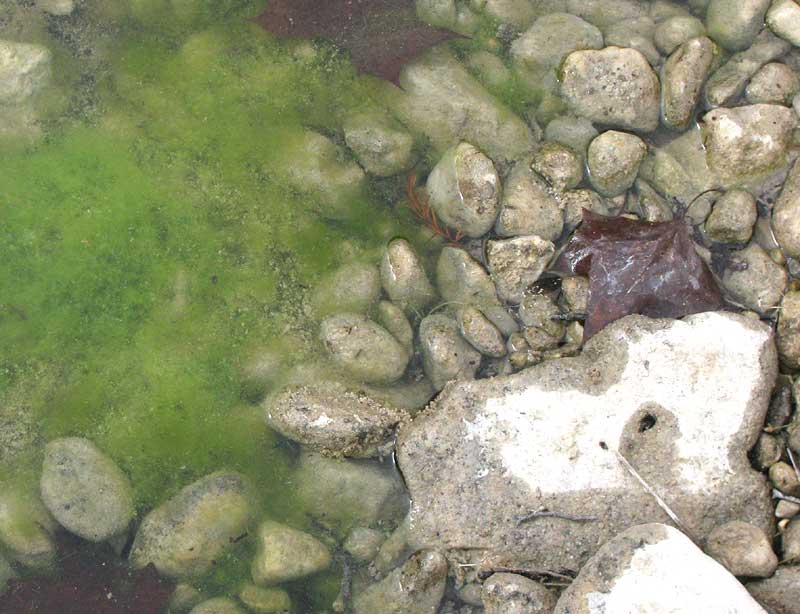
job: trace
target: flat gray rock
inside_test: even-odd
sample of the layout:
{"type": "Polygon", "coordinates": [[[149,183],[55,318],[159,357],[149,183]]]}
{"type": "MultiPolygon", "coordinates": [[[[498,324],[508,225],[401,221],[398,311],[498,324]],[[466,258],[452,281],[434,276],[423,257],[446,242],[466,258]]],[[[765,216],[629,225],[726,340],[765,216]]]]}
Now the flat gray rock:
{"type": "Polygon", "coordinates": [[[776,371],[776,352],[770,328],[736,314],[710,312],[677,321],[630,316],[612,324],[589,341],[580,357],[552,360],[510,376],[448,385],[433,406],[400,431],[396,453],[412,499],[411,540],[418,547],[477,549],[476,558],[502,557],[506,567],[576,571],[607,540],[632,525],[668,519],[657,503],[623,467],[618,450],[696,535],[707,536],[716,526],[737,518],[769,532],[772,528],[771,507],[765,477],[751,468],[747,455],[762,427],[776,371]],[[540,515],[523,520],[534,511],[540,515]]]}
{"type": "Polygon", "coordinates": [[[764,614],[764,610],[748,593],[746,589],[721,565],[703,553],[689,538],[673,527],[661,524],[646,524],[629,529],[606,544],[590,559],[577,577],[561,596],[555,610],[555,614],[592,614],[647,613],[694,614],[701,612],[739,614],[764,614]]]}

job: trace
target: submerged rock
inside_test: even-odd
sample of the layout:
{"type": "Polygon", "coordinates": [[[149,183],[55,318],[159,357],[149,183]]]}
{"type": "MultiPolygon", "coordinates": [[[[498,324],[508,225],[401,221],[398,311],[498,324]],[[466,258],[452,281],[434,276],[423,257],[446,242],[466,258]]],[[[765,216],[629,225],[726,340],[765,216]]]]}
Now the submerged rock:
{"type": "Polygon", "coordinates": [[[769,28],[777,35],[789,42],[795,46],[800,47],[800,5],[794,0],[774,0],[771,5],[766,15],[766,22],[769,28]]]}
{"type": "Polygon", "coordinates": [[[513,42],[510,53],[513,62],[520,68],[542,75],[547,71],[554,71],[568,54],[576,50],[589,49],[599,49],[603,47],[603,34],[597,27],[572,14],[566,13],[553,13],[541,17],[534,22],[532,26],[513,42]]]}
{"type": "Polygon", "coordinates": [[[252,563],[252,580],[259,585],[270,585],[298,579],[320,572],[327,568],[332,560],[330,552],[324,544],[311,535],[273,521],[264,521],[259,525],[257,533],[258,552],[252,563]]]}
{"type": "Polygon", "coordinates": [[[380,276],[377,269],[374,265],[356,262],[345,264],[324,277],[320,282],[312,294],[311,301],[318,315],[322,317],[330,315],[334,313],[349,312],[364,314],[377,302],[380,296],[381,288],[380,276]]]}
{"type": "Polygon", "coordinates": [[[659,121],[660,89],[658,78],[645,57],[638,50],[616,47],[608,47],[601,50],[576,51],[568,56],[561,68],[561,92],[569,107],[576,113],[596,122],[624,129],[643,132],[650,132],[656,129],[659,121]]]}
{"type": "Polygon", "coordinates": [[[730,190],[717,199],[710,214],[705,223],[705,228],[708,238],[718,243],[747,243],[751,238],[758,214],[755,200],[751,194],[743,190],[730,190]]]}
{"type": "Polygon", "coordinates": [[[687,128],[700,99],[702,90],[718,52],[717,48],[708,37],[699,37],[685,42],[673,52],[664,64],[661,74],[662,93],[661,91],[662,121],[666,127],[677,130],[683,130],[687,128]]]}
{"type": "Polygon", "coordinates": [[[395,426],[408,417],[407,413],[387,406],[356,389],[351,389],[340,383],[329,381],[285,388],[265,403],[267,424],[287,437],[320,452],[335,456],[360,457],[376,456],[390,451],[395,426]]]}
{"type": "Polygon", "coordinates": [[[222,597],[218,597],[204,601],[193,608],[189,614],[245,614],[245,612],[236,602],[231,599],[222,597]]]}
{"type": "Polygon", "coordinates": [[[800,258],[800,163],[796,162],[785,181],[780,194],[773,209],[772,222],[772,228],[777,242],[786,255],[793,258],[800,258]]]}
{"type": "Polygon", "coordinates": [[[728,264],[722,275],[722,284],[732,298],[748,308],[760,313],[765,313],[778,306],[787,287],[788,275],[783,267],[775,263],[763,249],[752,242],[747,248],[731,253],[728,264]]]}
{"type": "Polygon", "coordinates": [[[610,130],[603,133],[593,140],[588,149],[588,165],[590,181],[595,189],[604,196],[612,197],[624,194],[633,184],[636,179],[640,165],[647,153],[647,146],[639,137],[623,132],[610,130]]]}
{"type": "Polygon", "coordinates": [[[590,339],[580,357],[551,360],[514,375],[452,385],[437,399],[436,411],[423,413],[400,431],[396,454],[412,498],[411,542],[439,548],[481,549],[481,556],[502,555],[505,566],[522,565],[536,569],[579,569],[590,555],[616,533],[641,522],[667,520],[653,498],[629,475],[616,453],[622,454],[655,491],[665,498],[678,517],[701,537],[720,524],[738,518],[770,532],[772,511],[765,477],[752,469],[747,454],[761,430],[776,372],[776,354],[770,328],[744,317],[726,313],[703,313],[678,321],[629,316],[612,324],[590,339]],[[524,516],[544,509],[555,514],[526,520],[524,516]]]}
{"type": "Polygon", "coordinates": [[[355,597],[353,604],[353,614],[435,614],[444,595],[448,567],[446,559],[440,553],[431,551],[422,551],[411,557],[402,567],[391,572],[381,581],[371,586],[355,597]]]}
{"type": "Polygon", "coordinates": [[[654,41],[659,50],[666,55],[672,54],[675,49],[692,39],[698,37],[702,37],[706,32],[703,22],[696,17],[685,15],[678,15],[667,19],[658,24],[654,32],[654,41]]]}
{"type": "Polygon", "coordinates": [[[388,243],[382,259],[380,271],[383,286],[390,299],[395,304],[407,314],[414,315],[427,308],[436,297],[436,293],[431,284],[425,271],[419,256],[411,244],[406,239],[394,239],[388,243]]]}
{"type": "Polygon", "coordinates": [[[245,605],[248,610],[257,614],[285,614],[292,611],[291,597],[286,591],[280,588],[267,588],[261,587],[248,583],[240,589],[238,596],[240,601],[245,605]]]}
{"type": "Polygon", "coordinates": [[[119,468],[114,461],[101,451],[90,440],[74,437],[54,440],[46,445],[40,484],[43,502],[55,519],[70,532],[91,541],[99,542],[121,534],[126,531],[134,515],[133,493],[129,479],[119,468]]]}
{"type": "Polygon", "coordinates": [[[495,231],[501,238],[522,235],[536,235],[545,240],[554,241],[560,236],[563,229],[563,215],[558,202],[550,193],[545,182],[531,170],[529,161],[524,160],[515,164],[505,181],[501,204],[501,209],[495,225],[495,231]]]}
{"type": "Polygon", "coordinates": [[[568,614],[578,612],[593,614],[616,612],[735,612],[739,614],[764,614],[763,610],[742,585],[718,563],[704,554],[689,538],[673,527],[662,524],[643,524],[629,529],[605,544],[584,566],[577,577],[560,597],[554,614],[568,614]]]}
{"type": "Polygon", "coordinates": [[[722,46],[731,51],[738,51],[748,48],[753,42],[763,26],[765,15],[772,0],[711,0],[706,13],[706,23],[708,28],[709,36],[722,46]]]}
{"type": "Polygon", "coordinates": [[[800,78],[790,67],[783,63],[773,62],[765,65],[755,74],[746,88],[745,95],[748,102],[752,104],[760,103],[790,105],[794,97],[800,89],[800,78]]]}
{"type": "Polygon", "coordinates": [[[792,370],[800,369],[800,292],[792,291],[786,293],[783,298],[778,318],[777,335],[777,346],[782,363],[792,370]]]}
{"type": "Polygon", "coordinates": [[[40,572],[51,571],[56,562],[56,546],[52,536],[57,528],[57,524],[47,510],[37,494],[20,492],[9,488],[0,493],[0,545],[7,556],[12,560],[27,568],[40,572]]]}
{"type": "Polygon", "coordinates": [[[244,477],[237,473],[221,471],[206,476],[185,487],[176,495],[145,516],[138,530],[131,549],[130,561],[133,568],[140,569],[152,562],[163,575],[180,578],[201,576],[212,568],[216,559],[235,543],[236,539],[246,532],[253,519],[253,506],[249,489],[244,477]]]}
{"type": "Polygon", "coordinates": [[[480,365],[482,355],[475,349],[460,335],[458,323],[449,316],[442,314],[431,314],[421,321],[419,331],[419,339],[425,372],[435,388],[440,391],[448,381],[458,380],[473,379],[480,365]]]}
{"type": "Polygon", "coordinates": [[[49,80],[51,71],[51,54],[48,49],[39,45],[23,43],[0,39],[0,116],[4,112],[1,106],[13,106],[25,103],[45,86],[49,80]]]}
{"type": "Polygon", "coordinates": [[[533,235],[501,240],[491,240],[486,242],[486,255],[490,275],[495,284],[499,297],[511,303],[517,304],[522,301],[526,291],[533,283],[537,281],[549,264],[555,253],[554,245],[550,242],[533,235]]]}
{"type": "Polygon", "coordinates": [[[520,575],[509,573],[495,573],[484,582],[481,595],[486,614],[550,614],[556,606],[556,595],[540,583],[520,575]]]}
{"type": "Polygon", "coordinates": [[[547,141],[543,143],[534,156],[531,166],[532,170],[539,174],[557,193],[569,189],[575,188],[581,181],[583,177],[583,164],[580,156],[571,148],[560,143],[547,141]]]}
{"type": "Polygon", "coordinates": [[[359,113],[348,117],[342,125],[345,141],[367,172],[379,176],[390,176],[408,170],[414,162],[413,150],[414,142],[410,133],[387,115],[376,111],[359,113]]]}

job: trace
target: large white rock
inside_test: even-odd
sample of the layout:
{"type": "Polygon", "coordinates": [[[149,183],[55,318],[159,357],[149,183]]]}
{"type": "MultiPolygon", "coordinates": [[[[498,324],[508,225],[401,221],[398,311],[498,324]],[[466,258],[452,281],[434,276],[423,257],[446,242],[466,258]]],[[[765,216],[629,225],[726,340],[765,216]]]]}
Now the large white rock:
{"type": "Polygon", "coordinates": [[[661,524],[648,524],[631,528],[604,545],[598,553],[590,559],[578,576],[562,595],[555,609],[555,614],[614,614],[618,613],[657,614],[694,614],[699,612],[741,614],[762,614],[766,611],[752,598],[744,587],[721,565],[706,555],[685,535],[673,527],[661,524]]]}
{"type": "Polygon", "coordinates": [[[431,408],[401,430],[397,446],[398,461],[411,495],[412,538],[417,547],[480,549],[478,557],[504,556],[505,566],[577,570],[606,541],[629,526],[668,519],[651,495],[628,473],[617,455],[618,450],[696,534],[706,536],[718,525],[736,519],[771,530],[770,505],[765,477],[753,470],[746,455],[759,436],[776,372],[776,353],[770,328],[736,314],[709,312],[678,321],[629,316],[607,327],[588,342],[581,357],[549,361],[511,376],[449,385],[431,408]],[[544,510],[572,518],[544,516],[521,520],[528,513],[544,510]]]}

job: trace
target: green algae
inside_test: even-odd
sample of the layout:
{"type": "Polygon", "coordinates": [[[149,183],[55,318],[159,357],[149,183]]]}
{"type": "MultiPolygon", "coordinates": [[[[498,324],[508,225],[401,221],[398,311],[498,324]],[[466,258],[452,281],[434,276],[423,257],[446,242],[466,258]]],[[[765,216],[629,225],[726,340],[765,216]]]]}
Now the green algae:
{"type": "MultiPolygon", "coordinates": [[[[95,111],[81,109],[81,71],[65,46],[51,41],[58,74],[49,105],[43,106],[46,137],[27,149],[5,143],[0,159],[0,403],[6,408],[12,400],[34,430],[24,452],[0,460],[0,484],[30,482],[40,462],[40,445],[53,437],[85,435],[115,459],[131,478],[139,511],[146,512],[198,477],[222,467],[243,471],[254,483],[265,515],[302,528],[309,522],[291,492],[292,449],[265,427],[260,408],[249,403],[240,379],[245,358],[255,350],[281,341],[285,330],[312,326],[302,315],[303,292],[337,262],[339,246],[346,239],[357,250],[373,250],[404,225],[386,222],[387,205],[375,196],[399,192],[400,186],[357,189],[333,205],[316,195],[299,192],[289,179],[287,164],[308,128],[335,135],[344,113],[370,103],[370,79],[358,79],[346,59],[329,47],[279,43],[245,20],[253,2],[171,2],[144,0],[131,3],[131,15],[112,2],[96,6],[97,14],[114,15],[114,43],[105,49],[91,94],[95,111]]],[[[222,559],[202,584],[217,592],[232,592],[248,575],[251,544],[247,538],[222,559]]],[[[337,575],[333,572],[292,588],[299,602],[321,610],[335,598],[337,575]]]]}

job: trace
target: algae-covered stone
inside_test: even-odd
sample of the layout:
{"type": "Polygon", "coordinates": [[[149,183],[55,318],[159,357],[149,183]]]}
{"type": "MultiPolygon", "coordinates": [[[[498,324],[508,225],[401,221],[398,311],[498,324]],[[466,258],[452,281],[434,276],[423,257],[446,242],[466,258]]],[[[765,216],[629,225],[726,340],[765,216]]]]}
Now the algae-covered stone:
{"type": "Polygon", "coordinates": [[[510,52],[512,60],[519,67],[542,74],[546,71],[551,71],[558,67],[565,57],[573,51],[584,49],[600,49],[603,45],[603,34],[597,27],[572,14],[566,13],[553,13],[538,18],[529,29],[513,42],[510,52]]]}
{"type": "Polygon", "coordinates": [[[0,546],[8,557],[26,567],[39,572],[51,570],[56,562],[56,546],[52,537],[58,525],[52,518],[37,494],[12,488],[4,488],[0,496],[0,546]]]}
{"type": "Polygon", "coordinates": [[[152,562],[163,575],[180,578],[200,576],[212,568],[215,560],[234,544],[236,539],[246,532],[253,519],[253,504],[249,486],[243,476],[234,472],[220,471],[206,476],[183,488],[180,492],[145,516],[138,530],[131,549],[130,560],[133,567],[139,569],[152,562]]]}
{"type": "Polygon", "coordinates": [[[676,48],[694,38],[701,37],[705,34],[705,28],[702,22],[698,18],[691,16],[676,16],[659,23],[654,32],[654,41],[659,50],[666,55],[671,55],[676,48]]]}
{"type": "Polygon", "coordinates": [[[705,222],[705,229],[708,236],[712,241],[720,243],[746,243],[750,240],[758,214],[755,200],[749,192],[734,189],[725,193],[715,202],[711,213],[705,222]]]}
{"type": "Polygon", "coordinates": [[[711,0],[706,15],[706,20],[709,36],[723,47],[731,51],[740,51],[750,46],[753,42],[763,26],[765,15],[772,0],[711,0]]]}
{"type": "Polygon", "coordinates": [[[772,222],[772,227],[776,240],[786,255],[795,258],[800,258],[800,163],[796,162],[785,181],[780,194],[773,209],[772,222]]]}
{"type": "Polygon", "coordinates": [[[684,43],[670,55],[662,67],[661,80],[662,90],[661,94],[662,120],[665,126],[672,129],[683,130],[688,126],[700,99],[703,87],[710,72],[717,53],[716,45],[707,37],[698,37],[684,43]]]}
{"type": "Polygon", "coordinates": [[[752,104],[763,103],[789,105],[800,88],[800,79],[793,69],[784,63],[774,62],[765,65],[753,76],[745,91],[746,100],[752,104]]]}
{"type": "Polygon", "coordinates": [[[410,133],[387,115],[376,111],[359,113],[348,117],[343,124],[344,139],[364,168],[370,173],[379,176],[391,176],[407,170],[414,163],[413,152],[414,141],[410,133]]]}
{"type": "Polygon", "coordinates": [[[386,540],[386,535],[381,531],[363,527],[356,527],[348,533],[348,535],[342,546],[347,552],[357,560],[364,562],[370,561],[376,556],[382,545],[386,540]]]}
{"type": "Polygon", "coordinates": [[[409,315],[418,313],[428,307],[437,295],[429,280],[419,256],[413,246],[406,239],[394,239],[388,243],[381,262],[381,278],[384,289],[393,303],[409,315]]]}
{"type": "Polygon", "coordinates": [[[800,5],[794,0],[774,0],[771,5],[766,15],[766,22],[769,28],[777,35],[794,45],[800,47],[800,5]]]}
{"type": "Polygon", "coordinates": [[[495,224],[495,231],[501,238],[522,235],[536,235],[546,240],[554,241],[560,236],[563,229],[563,215],[558,202],[550,193],[546,184],[531,168],[527,159],[515,164],[505,181],[500,212],[495,224]]]}
{"type": "Polygon", "coordinates": [[[331,563],[331,554],[325,545],[314,537],[306,533],[273,521],[265,521],[260,524],[257,532],[258,550],[251,569],[253,580],[257,585],[270,585],[306,577],[326,569],[331,563]]]}
{"type": "Polygon", "coordinates": [[[576,113],[596,122],[634,131],[651,132],[657,128],[659,117],[660,87],[658,78],[645,57],[638,50],[615,47],[608,47],[601,50],[575,51],[568,56],[561,68],[561,92],[570,108],[576,113]]]}
{"type": "Polygon", "coordinates": [[[481,595],[486,614],[550,614],[556,606],[556,595],[550,590],[540,583],[523,576],[512,573],[495,573],[484,582],[481,595]]]}
{"type": "Polygon", "coordinates": [[[474,379],[476,373],[480,365],[481,357],[480,353],[475,349],[460,335],[457,322],[444,314],[432,314],[423,319],[420,324],[419,335],[424,368],[426,374],[434,386],[438,390],[442,389],[447,382],[454,380],[474,379]]]}
{"type": "Polygon", "coordinates": [[[51,71],[51,54],[49,50],[42,46],[0,39],[0,105],[18,105],[25,102],[44,87],[49,80],[51,71]]]}
{"type": "Polygon", "coordinates": [[[227,598],[219,597],[204,601],[193,608],[189,614],[245,614],[245,612],[234,600],[227,598]]]}
{"type": "Polygon", "coordinates": [[[384,405],[363,392],[336,382],[315,382],[307,385],[287,387],[265,402],[267,424],[286,437],[323,453],[359,458],[376,456],[390,449],[394,427],[409,416],[404,412],[384,405]]]}
{"type": "Polygon", "coordinates": [[[442,222],[451,228],[469,237],[480,237],[491,229],[499,212],[500,192],[500,179],[492,161],[471,144],[463,142],[445,153],[429,175],[426,185],[430,204],[442,222]]]}
{"type": "Polygon", "coordinates": [[[722,284],[732,298],[748,308],[760,313],[765,313],[778,306],[787,287],[788,275],[783,267],[775,263],[761,247],[752,243],[747,247],[732,254],[727,266],[722,275],[722,284]]]}
{"type": "Polygon", "coordinates": [[[516,304],[522,301],[526,291],[542,274],[553,257],[555,249],[553,244],[534,235],[517,237],[509,239],[488,241],[486,245],[486,256],[490,275],[495,284],[499,296],[506,301],[516,304]]]}
{"type": "Polygon", "coordinates": [[[388,384],[397,380],[403,375],[409,360],[409,353],[388,331],[364,316],[350,313],[344,313],[328,317],[321,323],[319,337],[333,362],[355,378],[366,383],[388,384]]]}
{"type": "Polygon", "coordinates": [[[261,587],[248,583],[240,589],[238,596],[241,602],[246,606],[248,610],[256,614],[282,614],[290,612],[292,608],[291,597],[285,590],[278,588],[267,588],[261,587]]]}
{"type": "Polygon", "coordinates": [[[797,119],[789,108],[780,105],[758,104],[732,108],[717,108],[707,113],[703,118],[703,138],[707,151],[708,164],[723,186],[731,187],[745,183],[750,179],[774,170],[786,162],[786,155],[797,119]]]}
{"type": "Polygon", "coordinates": [[[408,319],[400,308],[393,303],[388,301],[381,301],[376,308],[376,318],[379,324],[385,328],[410,354],[413,352],[413,343],[414,331],[408,319]]]}
{"type": "Polygon", "coordinates": [[[380,277],[377,267],[371,264],[353,262],[342,266],[323,277],[311,296],[311,301],[318,315],[323,317],[338,312],[366,313],[370,307],[379,300],[381,289],[380,277]]]}
{"type": "Polygon", "coordinates": [[[445,557],[441,553],[430,551],[422,551],[411,557],[402,567],[391,572],[381,581],[368,587],[353,600],[353,614],[427,614],[436,614],[445,591],[448,567],[445,557]]]}
{"type": "Polygon", "coordinates": [[[99,542],[120,534],[126,530],[134,515],[132,488],[128,478],[111,459],[87,439],[74,437],[54,440],[46,445],[40,484],[43,502],[55,519],[70,532],[91,541],[99,542]]]}
{"type": "Polygon", "coordinates": [[[633,184],[637,176],[640,165],[647,153],[647,145],[638,137],[628,133],[610,130],[603,133],[591,142],[589,148],[587,161],[590,180],[593,186],[600,194],[610,197],[617,196],[626,192],[633,184]]]}
{"type": "Polygon", "coordinates": [[[205,595],[199,590],[190,584],[185,582],[179,582],[173,591],[168,603],[169,614],[183,614],[188,612],[194,607],[198,605],[207,599],[205,595]]]}

